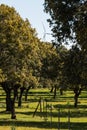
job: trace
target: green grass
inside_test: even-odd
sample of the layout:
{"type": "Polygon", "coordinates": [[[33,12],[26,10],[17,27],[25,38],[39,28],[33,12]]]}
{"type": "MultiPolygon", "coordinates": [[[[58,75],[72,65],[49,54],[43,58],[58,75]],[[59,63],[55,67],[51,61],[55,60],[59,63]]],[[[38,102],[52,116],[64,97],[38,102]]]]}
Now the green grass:
{"type": "MultiPolygon", "coordinates": [[[[16,112],[17,120],[11,120],[10,117],[11,116],[10,113],[6,113],[5,110],[5,94],[1,89],[0,92],[0,130],[29,130],[48,130],[52,129],[53,130],[57,130],[58,128],[58,114],[60,114],[60,129],[63,130],[68,130],[68,128],[69,122],[68,124],[69,117],[68,119],[69,113],[69,108],[70,110],[70,129],[73,130],[87,130],[87,96],[86,91],[83,91],[79,98],[78,108],[74,108],[73,103],[74,105],[74,100],[73,96],[74,96],[72,91],[65,91],[63,95],[61,97],[57,91],[57,95],[56,99],[53,99],[53,93],[50,93],[48,89],[31,89],[28,95],[28,101],[26,102],[24,101],[24,97],[23,95],[23,100],[22,107],[20,108],[17,107],[17,100],[16,103],[16,112]],[[47,113],[46,110],[46,102],[44,102],[44,109],[41,113],[40,110],[40,106],[38,109],[34,117],[33,116],[34,112],[36,108],[40,97],[42,97],[42,99],[47,99],[47,113]],[[60,113],[58,113],[58,108],[60,108],[60,113]],[[52,106],[52,114],[51,111],[50,106],[52,106]]],[[[43,101],[42,103],[42,108],[43,106],[43,101]]]]}

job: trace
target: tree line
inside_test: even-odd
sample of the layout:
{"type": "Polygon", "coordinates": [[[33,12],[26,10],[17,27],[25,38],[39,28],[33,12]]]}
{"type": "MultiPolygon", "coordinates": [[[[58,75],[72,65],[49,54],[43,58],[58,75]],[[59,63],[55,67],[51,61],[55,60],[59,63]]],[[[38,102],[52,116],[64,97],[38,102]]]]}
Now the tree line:
{"type": "MultiPolygon", "coordinates": [[[[45,88],[46,87],[50,87],[54,92],[54,99],[56,95],[56,89],[60,89],[61,93],[63,89],[71,89],[74,93],[75,97],[74,95],[75,102],[74,106],[77,107],[78,100],[79,94],[80,96],[82,89],[86,89],[87,83],[86,77],[87,73],[87,55],[85,42],[87,42],[87,40],[83,40],[87,38],[87,33],[86,22],[87,18],[85,14],[84,13],[86,13],[87,15],[87,12],[85,1],[81,3],[81,11],[76,13],[76,17],[72,11],[72,16],[76,18],[75,24],[74,26],[74,21],[72,21],[71,12],[69,16],[71,17],[62,17],[63,14],[66,13],[64,16],[67,16],[67,9],[68,7],[70,12],[71,8],[69,8],[75,6],[73,0],[70,3],[62,1],[51,1],[46,0],[44,4],[45,10],[47,12],[49,12],[53,19],[49,19],[49,21],[52,26],[54,23],[53,30],[53,34],[56,39],[57,36],[57,45],[52,46],[54,45],[51,43],[45,42],[38,38],[36,30],[32,27],[28,19],[24,20],[21,17],[16,11],[15,8],[4,5],[5,4],[0,5],[0,84],[6,94],[6,111],[10,111],[11,113],[11,117],[12,119],[16,119],[15,108],[15,102],[18,98],[18,106],[21,106],[22,97],[24,90],[26,94],[25,99],[26,101],[27,99],[27,95],[30,88],[41,87],[45,88]],[[61,44],[66,42],[66,44],[68,40],[73,40],[76,44],[71,47],[73,48],[68,49],[63,45],[61,44]],[[82,22],[84,21],[84,25],[83,32],[86,34],[82,35],[81,34],[81,26],[83,26],[82,22]],[[64,12],[63,13],[63,8],[59,8],[63,6],[61,5],[67,6],[65,7],[66,11],[64,12]],[[56,8],[61,11],[60,15],[55,13],[60,12],[55,10],[56,8]],[[77,21],[79,25],[75,27],[77,21]],[[51,24],[51,23],[54,19],[54,22],[51,24]],[[83,14],[81,12],[82,12],[83,11],[83,14]],[[57,30],[54,29],[59,29],[57,30]]],[[[80,7],[80,1],[78,1],[78,11],[80,7]]]]}
{"type": "Polygon", "coordinates": [[[52,29],[51,29],[53,33],[53,37],[56,38],[57,42],[57,46],[59,46],[63,44],[68,45],[66,44],[70,45],[72,42],[72,48],[70,49],[69,50],[65,56],[63,64],[62,73],[63,78],[61,79],[63,80],[62,83],[65,82],[66,86],[74,91],[75,95],[75,107],[77,107],[78,98],[81,93],[82,90],[86,88],[87,88],[87,1],[85,0],[48,0],[44,0],[44,11],[49,14],[50,14],[50,18],[47,20],[52,29]]]}

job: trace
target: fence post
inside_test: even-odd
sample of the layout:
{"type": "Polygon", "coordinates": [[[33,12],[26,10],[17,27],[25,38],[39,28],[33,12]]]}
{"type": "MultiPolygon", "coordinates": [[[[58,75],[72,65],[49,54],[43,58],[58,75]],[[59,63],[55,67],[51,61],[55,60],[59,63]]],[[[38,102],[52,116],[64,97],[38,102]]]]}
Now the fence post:
{"type": "Polygon", "coordinates": [[[50,110],[50,118],[51,116],[50,124],[50,128],[52,128],[52,105],[51,103],[50,110]]]}
{"type": "Polygon", "coordinates": [[[69,105],[68,112],[68,129],[70,130],[70,107],[69,105]]]}
{"type": "Polygon", "coordinates": [[[42,100],[43,102],[43,113],[44,111],[44,99],[42,100]]]}
{"type": "Polygon", "coordinates": [[[45,115],[45,117],[44,118],[47,123],[47,99],[45,99],[45,105],[44,103],[45,107],[45,111],[44,109],[45,115]]]}
{"type": "Polygon", "coordinates": [[[68,130],[70,130],[70,105],[68,101],[68,130]]]}
{"type": "Polygon", "coordinates": [[[58,109],[58,130],[60,130],[60,106],[58,109]]]}
{"type": "Polygon", "coordinates": [[[46,120],[47,118],[47,99],[46,101],[46,120]]]}

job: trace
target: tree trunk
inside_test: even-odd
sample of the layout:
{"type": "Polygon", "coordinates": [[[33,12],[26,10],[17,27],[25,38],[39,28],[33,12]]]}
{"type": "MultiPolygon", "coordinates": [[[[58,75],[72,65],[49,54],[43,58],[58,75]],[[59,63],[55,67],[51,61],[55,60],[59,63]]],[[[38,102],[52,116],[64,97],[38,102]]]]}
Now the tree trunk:
{"type": "Polygon", "coordinates": [[[10,82],[6,81],[8,82],[2,82],[0,83],[2,87],[6,94],[6,111],[11,111],[11,102],[10,97],[11,99],[11,89],[9,87],[10,82]]]}
{"type": "Polygon", "coordinates": [[[16,91],[16,100],[18,100],[18,91],[16,91]]]}
{"type": "Polygon", "coordinates": [[[26,89],[25,96],[25,101],[29,100],[27,99],[28,97],[28,91],[30,90],[31,86],[30,86],[26,89]]]}
{"type": "Polygon", "coordinates": [[[60,88],[60,95],[63,95],[63,90],[64,89],[60,88]]]}
{"type": "Polygon", "coordinates": [[[20,87],[20,94],[18,102],[18,107],[21,107],[22,103],[22,96],[25,89],[23,86],[21,89],[20,87]]]}
{"type": "Polygon", "coordinates": [[[78,99],[79,95],[77,94],[75,94],[74,98],[75,102],[74,103],[74,107],[77,108],[78,103],[78,99]]]}
{"type": "Polygon", "coordinates": [[[56,97],[56,92],[57,86],[55,86],[54,89],[54,100],[56,97]]]}
{"type": "Polygon", "coordinates": [[[6,111],[10,111],[11,113],[11,119],[16,119],[15,108],[15,100],[17,96],[18,88],[21,86],[18,84],[13,85],[13,82],[2,82],[1,85],[6,94],[6,111]],[[12,95],[13,97],[11,100],[11,93],[13,89],[14,95],[12,95]],[[10,86],[11,86],[11,87],[10,88],[10,86]]]}
{"type": "Polygon", "coordinates": [[[54,87],[53,85],[50,91],[50,93],[52,93],[54,88],[54,87]]]}
{"type": "Polygon", "coordinates": [[[15,108],[15,100],[13,99],[11,99],[11,119],[16,119],[15,108]]]}
{"type": "Polygon", "coordinates": [[[74,91],[75,95],[74,98],[75,102],[74,103],[74,107],[77,108],[78,102],[78,98],[81,93],[82,89],[83,88],[78,89],[80,88],[75,88],[74,91]]]}
{"type": "Polygon", "coordinates": [[[11,99],[11,119],[16,119],[15,106],[15,101],[18,95],[18,90],[19,86],[18,85],[16,86],[15,84],[14,89],[14,97],[15,98],[11,99]]]}
{"type": "Polygon", "coordinates": [[[11,110],[11,91],[10,89],[7,93],[6,91],[6,111],[10,112],[11,110]]]}

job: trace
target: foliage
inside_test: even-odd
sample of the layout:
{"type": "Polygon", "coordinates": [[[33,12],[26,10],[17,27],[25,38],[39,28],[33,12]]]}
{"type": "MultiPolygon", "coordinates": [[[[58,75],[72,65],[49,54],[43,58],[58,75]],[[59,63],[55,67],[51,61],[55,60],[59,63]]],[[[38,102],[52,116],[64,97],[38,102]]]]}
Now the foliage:
{"type": "Polygon", "coordinates": [[[87,81],[85,73],[86,74],[87,74],[87,70],[86,72],[87,66],[87,62],[85,62],[85,57],[82,50],[78,47],[77,46],[73,46],[67,53],[67,55],[65,57],[63,68],[62,74],[63,72],[63,78],[62,82],[64,82],[64,83],[67,87],[68,88],[72,90],[73,90],[73,91],[75,95],[75,107],[77,107],[77,102],[78,104],[77,100],[82,91],[82,90],[87,88],[87,81]]]}
{"type": "Polygon", "coordinates": [[[82,76],[84,72],[84,75],[86,74],[86,69],[87,65],[85,64],[87,64],[85,60],[86,60],[86,58],[82,51],[80,51],[82,50],[78,48],[80,47],[74,46],[67,52],[67,55],[65,57],[64,64],[63,68],[64,67],[63,71],[63,75],[67,78],[65,78],[67,82],[67,83],[71,84],[70,87],[71,85],[78,86],[76,85],[81,85],[85,87],[87,86],[85,86],[86,84],[86,77],[87,76],[82,76]]]}
{"type": "Polygon", "coordinates": [[[76,46],[73,46],[68,52],[65,56],[65,58],[62,69],[62,81],[65,84],[74,91],[75,95],[76,102],[77,102],[77,98],[81,92],[83,88],[84,88],[87,86],[86,77],[86,73],[87,71],[85,73],[84,69],[87,70],[86,59],[87,53],[86,55],[87,45],[87,7],[87,1],[85,0],[55,0],[49,1],[51,0],[45,0],[44,3],[44,8],[45,12],[50,14],[51,18],[47,20],[52,28],[53,34],[53,35],[57,40],[59,45],[62,44],[67,44],[67,43],[71,44],[71,42],[76,44],[76,46]],[[82,76],[83,75],[85,76],[82,76]]]}
{"type": "Polygon", "coordinates": [[[87,24],[86,26],[87,18],[87,4],[86,0],[50,0],[52,1],[48,0],[45,0],[44,3],[44,8],[45,12],[50,14],[51,18],[47,20],[52,28],[53,34],[53,36],[57,38],[58,44],[63,43],[69,43],[70,41],[75,42],[76,42],[82,46],[86,47],[87,37],[87,24]],[[84,36],[80,34],[82,34],[82,33],[83,31],[84,36]]]}
{"type": "Polygon", "coordinates": [[[41,85],[42,83],[44,87],[48,86],[52,86],[50,85],[54,84],[54,82],[56,79],[58,75],[59,65],[58,64],[60,59],[58,54],[56,50],[57,49],[53,47],[52,44],[48,43],[42,43],[41,47],[40,45],[41,53],[41,62],[42,64],[41,69],[41,73],[40,82],[42,82],[41,85]]]}
{"type": "Polygon", "coordinates": [[[64,73],[67,77],[66,81],[67,79],[68,81],[67,82],[71,83],[69,84],[75,84],[73,85],[80,84],[81,78],[80,80],[81,68],[81,60],[80,62],[81,56],[79,48],[75,47],[73,47],[68,53],[66,57],[65,56],[64,69],[65,72],[64,73]]]}
{"type": "Polygon", "coordinates": [[[16,11],[13,7],[10,7],[2,4],[1,6],[0,4],[0,53],[0,67],[5,75],[6,75],[7,80],[11,80],[14,82],[17,80],[23,83],[25,79],[28,81],[28,76],[31,72],[33,76],[33,72],[33,68],[35,72],[36,63],[37,61],[37,66],[40,61],[38,61],[37,53],[38,51],[38,40],[37,38],[35,29],[32,28],[28,20],[26,18],[25,22],[16,11]]]}
{"type": "Polygon", "coordinates": [[[0,82],[2,82],[6,80],[6,76],[4,75],[2,70],[0,68],[0,82]]]}
{"type": "Polygon", "coordinates": [[[76,35],[77,41],[77,43],[81,46],[82,50],[87,50],[87,2],[85,2],[85,3],[81,5],[78,9],[78,11],[76,15],[75,28],[76,35]]]}

